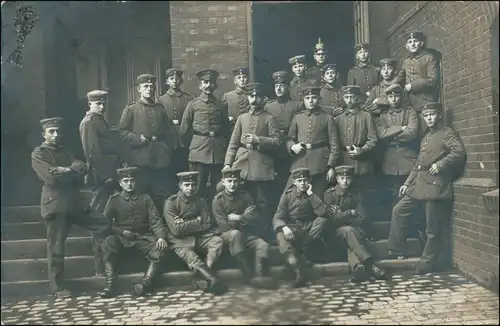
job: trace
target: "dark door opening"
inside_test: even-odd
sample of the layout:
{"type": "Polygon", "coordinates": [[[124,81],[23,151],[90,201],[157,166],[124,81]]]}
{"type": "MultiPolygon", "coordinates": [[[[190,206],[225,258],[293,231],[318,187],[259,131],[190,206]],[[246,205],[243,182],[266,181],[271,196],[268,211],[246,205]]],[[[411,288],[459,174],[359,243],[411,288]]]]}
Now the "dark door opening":
{"type": "Polygon", "coordinates": [[[283,70],[291,72],[291,68],[288,62],[288,58],[301,54],[306,55],[309,67],[314,64],[313,53],[315,45],[320,37],[329,53],[327,63],[336,63],[340,74],[340,83],[345,84],[348,71],[354,64],[354,22],[352,1],[312,1],[310,2],[290,2],[276,3],[252,2],[252,30],[253,38],[252,43],[254,70],[254,80],[266,84],[266,88],[270,96],[274,94],[272,86],[273,82],[271,76],[274,71],[283,70]]]}

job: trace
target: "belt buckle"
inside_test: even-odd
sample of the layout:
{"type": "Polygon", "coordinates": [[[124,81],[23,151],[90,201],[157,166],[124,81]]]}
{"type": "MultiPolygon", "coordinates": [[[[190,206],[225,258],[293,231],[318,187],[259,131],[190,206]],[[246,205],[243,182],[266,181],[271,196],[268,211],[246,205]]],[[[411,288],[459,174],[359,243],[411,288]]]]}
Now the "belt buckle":
{"type": "Polygon", "coordinates": [[[422,169],[422,165],[417,165],[417,170],[421,170],[422,169]]]}
{"type": "Polygon", "coordinates": [[[151,140],[152,138],[152,141],[156,141],[157,139],[157,137],[156,136],[152,136],[151,140]]]}
{"type": "Polygon", "coordinates": [[[173,124],[176,125],[180,124],[179,123],[179,120],[173,120],[173,124]]]}
{"type": "Polygon", "coordinates": [[[210,137],[214,137],[215,136],[215,132],[211,131],[210,130],[209,135],[210,137]]]}
{"type": "Polygon", "coordinates": [[[311,149],[312,147],[313,146],[309,143],[308,143],[304,146],[306,146],[306,149],[311,149]]]}

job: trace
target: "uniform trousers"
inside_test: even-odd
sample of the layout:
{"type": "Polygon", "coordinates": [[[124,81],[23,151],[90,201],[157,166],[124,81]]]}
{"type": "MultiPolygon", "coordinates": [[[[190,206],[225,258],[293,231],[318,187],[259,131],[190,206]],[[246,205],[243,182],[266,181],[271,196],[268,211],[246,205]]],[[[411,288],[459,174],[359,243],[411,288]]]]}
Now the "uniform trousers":
{"type": "Polygon", "coordinates": [[[171,192],[172,184],[176,184],[174,180],[170,180],[170,167],[159,168],[147,167],[141,167],[140,170],[143,182],[141,187],[145,193],[149,194],[153,200],[158,211],[162,214],[165,199],[169,197],[173,193],[171,192]]]}
{"type": "Polygon", "coordinates": [[[287,225],[292,231],[294,238],[295,239],[289,240],[286,239],[283,232],[281,231],[276,234],[276,237],[280,253],[283,254],[299,253],[303,253],[307,248],[313,241],[320,240],[323,233],[329,220],[325,218],[321,217],[317,217],[311,222],[304,224],[287,225]]]}
{"type": "Polygon", "coordinates": [[[248,234],[236,229],[232,229],[222,233],[220,236],[223,240],[224,244],[228,245],[231,256],[236,256],[244,252],[246,248],[248,248],[255,251],[256,257],[261,258],[268,258],[268,250],[269,246],[267,242],[261,238],[255,235],[248,234]]]}
{"type": "Polygon", "coordinates": [[[189,170],[189,165],[188,158],[189,152],[186,148],[178,147],[172,155],[172,160],[171,165],[169,171],[170,175],[169,180],[172,181],[169,186],[170,193],[177,193],[177,182],[174,181],[177,180],[177,173],[184,172],[189,170]]]}
{"type": "Polygon", "coordinates": [[[337,228],[336,232],[339,237],[344,240],[347,245],[347,254],[349,266],[353,270],[357,264],[363,264],[366,260],[372,257],[371,253],[373,248],[371,242],[368,240],[364,231],[362,228],[348,225],[337,228]]]}
{"type": "Polygon", "coordinates": [[[272,212],[275,212],[282,194],[283,194],[287,185],[290,174],[291,158],[287,157],[281,157],[275,159],[275,165],[276,175],[273,189],[272,208],[272,212]]]}
{"type": "Polygon", "coordinates": [[[58,291],[64,287],[63,283],[65,278],[64,271],[65,242],[69,232],[74,224],[87,229],[91,231],[96,269],[100,266],[102,259],[102,253],[101,246],[104,239],[110,232],[110,221],[103,214],[91,209],[77,214],[68,215],[64,214],[55,214],[50,216],[45,220],[46,226],[47,252],[49,287],[53,292],[58,291]]]}
{"type": "Polygon", "coordinates": [[[101,213],[104,212],[104,209],[111,194],[118,190],[118,185],[115,181],[112,184],[108,185],[101,181],[95,181],[95,182],[91,189],[92,193],[92,198],[90,204],[91,209],[93,209],[101,213]]]}
{"type": "Polygon", "coordinates": [[[145,257],[150,261],[159,262],[160,258],[164,253],[158,249],[156,245],[156,239],[154,235],[140,235],[136,240],[130,240],[122,236],[113,234],[105,238],[102,244],[102,250],[104,254],[104,259],[107,260],[112,257],[118,254],[125,248],[133,248],[138,251],[141,255],[145,257]]]}
{"type": "Polygon", "coordinates": [[[220,256],[222,252],[224,243],[222,237],[211,234],[206,234],[195,237],[195,247],[178,247],[173,249],[176,255],[184,261],[192,270],[196,267],[205,264],[199,256],[196,251],[200,250],[207,253],[207,261],[211,261],[215,262],[220,256]]]}
{"type": "Polygon", "coordinates": [[[384,174],[381,175],[383,190],[379,187],[379,201],[382,207],[384,216],[383,220],[389,220],[392,213],[393,207],[398,203],[399,199],[399,189],[404,183],[408,175],[388,175],[384,174]]]}
{"type": "Polygon", "coordinates": [[[189,161],[189,170],[199,172],[199,177],[196,192],[207,199],[211,206],[212,199],[215,194],[216,187],[222,176],[221,171],[223,167],[223,164],[206,164],[198,162],[193,162],[189,161]],[[211,187],[207,188],[207,182],[210,176],[210,186],[211,187]]]}

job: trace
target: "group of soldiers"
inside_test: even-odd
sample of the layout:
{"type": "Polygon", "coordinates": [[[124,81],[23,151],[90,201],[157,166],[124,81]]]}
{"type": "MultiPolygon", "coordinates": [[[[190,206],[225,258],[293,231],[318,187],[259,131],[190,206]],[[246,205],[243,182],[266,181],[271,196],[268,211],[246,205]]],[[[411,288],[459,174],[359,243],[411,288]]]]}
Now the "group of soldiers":
{"type": "Polygon", "coordinates": [[[406,242],[415,206],[423,204],[426,220],[425,245],[416,274],[436,271],[441,245],[439,240],[452,197],[452,181],[465,157],[464,147],[455,131],[443,124],[443,109],[437,98],[436,60],[425,48],[422,32],[408,33],[406,46],[409,54],[398,71],[394,58],[381,59],[379,68],[371,64],[368,44],[356,45],[357,65],[349,71],[348,86],[339,86],[336,66],[326,62],[327,54],[320,40],[313,53],[317,66],[307,70],[303,54],[289,59],[294,76],[284,71],[273,72],[276,99],[270,100],[264,96],[262,83],[248,83],[248,68],[234,69],[235,89],[224,94],[220,100],[214,96],[219,73],[209,68],[198,73],[200,95],[195,98],[181,89],[183,71],[173,68],[166,70],[167,93],[156,99],[156,77],[147,73],[138,76],[136,82],[140,99],[124,108],[117,132],[113,132],[104,118],[107,92],[98,90],[87,93],[89,109],[80,126],[81,139],[87,163],[78,160],[62,145],[63,119],[56,117],[41,120],[44,142],[32,152],[32,166],[42,181],[41,214],[46,222],[50,289],[62,297],[70,294],[64,285],[64,242],[73,223],[91,230],[97,273],[105,273],[106,284],[101,294],[105,298],[115,295],[116,259],[123,248],[135,248],[148,259],[149,265],[142,280],[132,288],[137,296],[152,290],[164,252],[170,249],[190,267],[198,287],[215,294],[226,293],[227,287],[218,277],[214,267],[225,246],[238,263],[246,281],[256,287],[273,288],[276,284],[269,274],[268,245],[276,241],[292,276],[291,286],[306,285],[309,266],[308,250],[312,244],[321,242],[326,250],[333,251],[332,238],[340,239],[345,244],[354,282],[370,278],[385,279],[388,274],[377,265],[373,249],[369,209],[374,208],[373,180],[384,180],[384,186],[391,194],[392,219],[388,245],[391,255],[401,259],[406,256],[406,242]],[[94,192],[89,206],[79,198],[78,181],[83,176],[94,192]]]}

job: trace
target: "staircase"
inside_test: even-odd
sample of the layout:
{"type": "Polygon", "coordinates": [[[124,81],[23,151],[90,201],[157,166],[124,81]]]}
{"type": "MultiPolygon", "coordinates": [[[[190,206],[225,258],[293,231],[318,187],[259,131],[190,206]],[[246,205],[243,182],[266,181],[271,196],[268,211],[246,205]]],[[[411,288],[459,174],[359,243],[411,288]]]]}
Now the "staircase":
{"type": "MultiPolygon", "coordinates": [[[[48,294],[45,225],[40,216],[40,206],[23,206],[21,207],[3,207],[1,213],[2,218],[1,265],[1,282],[2,296],[22,296],[48,294]]],[[[104,284],[104,278],[95,276],[93,256],[89,231],[74,225],[69,234],[66,245],[65,271],[69,281],[69,288],[87,292],[98,291],[104,284]]],[[[375,236],[380,240],[375,243],[378,256],[382,261],[380,265],[391,270],[404,270],[414,268],[417,258],[411,258],[400,261],[387,259],[388,255],[386,244],[389,231],[389,221],[374,222],[375,236]]],[[[118,285],[129,287],[141,278],[148,262],[133,252],[127,251],[119,260],[118,270],[120,274],[118,285]]],[[[165,257],[163,281],[168,285],[189,285],[191,281],[188,269],[181,260],[169,251],[165,257]]],[[[348,263],[344,262],[327,262],[315,265],[313,272],[317,276],[345,274],[349,272],[348,263]]],[[[239,281],[240,273],[231,259],[221,259],[218,267],[221,278],[229,282],[239,281]]],[[[273,273],[278,277],[282,277],[283,262],[277,246],[271,246],[269,254],[273,273]]],[[[412,237],[409,241],[409,249],[410,257],[418,257],[421,252],[420,242],[412,237]]],[[[90,192],[85,195],[90,197],[90,192]]],[[[224,255],[228,256],[227,250],[224,255]]]]}

